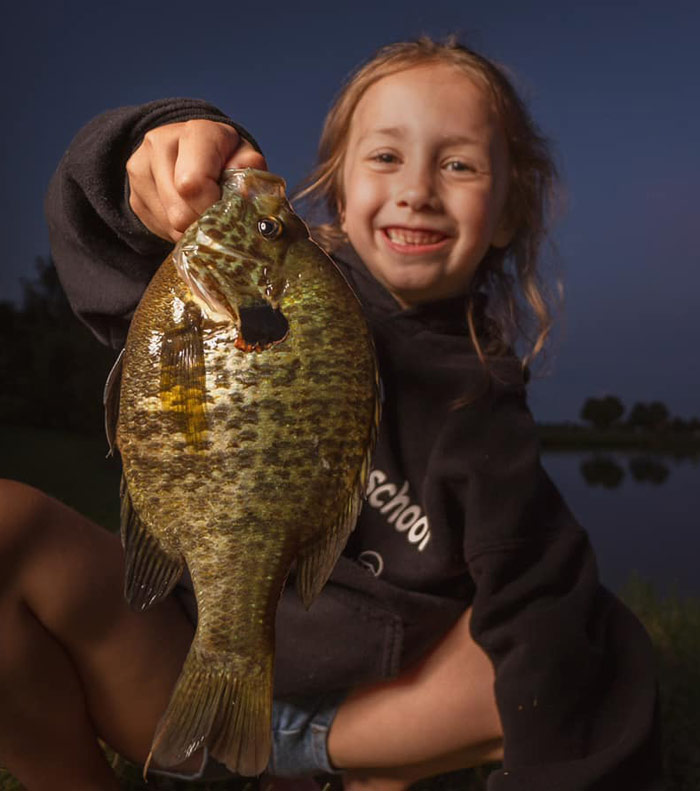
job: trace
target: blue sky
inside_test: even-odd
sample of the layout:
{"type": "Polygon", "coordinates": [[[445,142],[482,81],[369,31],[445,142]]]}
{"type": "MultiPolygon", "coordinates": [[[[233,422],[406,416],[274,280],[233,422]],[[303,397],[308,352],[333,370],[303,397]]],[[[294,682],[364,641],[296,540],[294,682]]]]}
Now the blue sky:
{"type": "Polygon", "coordinates": [[[700,414],[699,316],[700,260],[697,243],[700,121],[698,102],[700,2],[568,2],[564,0],[468,2],[453,0],[320,3],[141,2],[102,4],[75,0],[47,5],[26,1],[0,31],[0,62],[3,72],[2,179],[0,183],[5,255],[0,274],[0,298],[18,298],[20,277],[32,275],[34,258],[49,252],[41,205],[46,183],[77,128],[103,109],[168,96],[198,96],[212,101],[249,128],[262,145],[271,167],[294,186],[311,167],[324,114],[345,76],[380,45],[427,32],[437,37],[456,30],[472,46],[508,67],[544,133],[552,140],[565,186],[565,198],[553,235],[567,290],[565,318],[549,376],[531,386],[531,403],[538,419],[574,419],[585,396],[616,393],[626,401],[661,399],[679,415],[700,414]]]}

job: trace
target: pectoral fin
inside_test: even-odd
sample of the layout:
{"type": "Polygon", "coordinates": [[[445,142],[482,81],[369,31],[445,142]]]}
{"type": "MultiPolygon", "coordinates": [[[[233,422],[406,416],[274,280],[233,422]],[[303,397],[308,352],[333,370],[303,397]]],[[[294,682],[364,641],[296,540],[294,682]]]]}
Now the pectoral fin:
{"type": "Polygon", "coordinates": [[[162,337],[160,383],[160,396],[163,410],[174,415],[177,429],[185,435],[188,446],[195,450],[204,449],[207,429],[205,368],[202,335],[202,314],[198,307],[192,303],[187,303],[182,324],[176,328],[165,333],[162,337]]]}
{"type": "Polygon", "coordinates": [[[143,611],[169,594],[183,572],[184,561],[181,555],[173,556],[163,550],[158,539],[152,535],[133,507],[124,475],[121,484],[121,536],[125,554],[125,583],[124,592],[126,600],[134,610],[143,611]]]}
{"type": "Polygon", "coordinates": [[[113,455],[116,444],[117,427],[119,412],[119,403],[123,365],[124,349],[122,349],[108,375],[103,392],[103,402],[105,413],[105,430],[109,447],[109,451],[108,456],[113,455]]]}

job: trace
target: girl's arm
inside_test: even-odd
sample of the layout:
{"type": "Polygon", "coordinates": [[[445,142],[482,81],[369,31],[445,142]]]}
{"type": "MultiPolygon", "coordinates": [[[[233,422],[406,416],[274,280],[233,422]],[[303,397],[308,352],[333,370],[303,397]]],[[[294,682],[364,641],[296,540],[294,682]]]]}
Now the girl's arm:
{"type": "Polygon", "coordinates": [[[494,384],[494,397],[455,417],[444,454],[444,476],[452,481],[454,496],[460,499],[464,516],[465,554],[476,589],[472,607],[471,633],[494,664],[496,698],[504,735],[504,768],[489,777],[489,790],[563,788],[575,791],[632,788],[642,791],[661,788],[655,667],[651,643],[637,619],[610,593],[600,585],[595,557],[586,533],[579,526],[540,464],[537,432],[521,389],[494,384]]]}
{"type": "Polygon", "coordinates": [[[237,158],[243,153],[244,165],[265,166],[255,141],[210,103],[190,99],[170,99],[108,111],[89,122],[72,141],[50,183],[45,205],[54,262],[73,309],[101,340],[116,348],[123,344],[131,314],[151,276],[168,253],[182,223],[202,206],[202,200],[213,200],[211,171],[217,157],[222,165],[238,166],[237,158]],[[213,121],[214,139],[201,146],[201,135],[193,135],[191,121],[213,121]],[[184,173],[201,172],[200,180],[180,177],[176,164],[184,158],[184,173]],[[133,194],[126,174],[128,161],[134,184],[133,194]],[[207,167],[198,168],[195,161],[205,158],[207,167]],[[187,196],[178,203],[178,190],[187,196]],[[231,128],[230,134],[221,124],[231,128]]]}
{"type": "Polygon", "coordinates": [[[446,772],[500,760],[502,756],[502,731],[493,691],[493,668],[487,656],[474,641],[470,632],[471,610],[467,610],[438,644],[415,666],[394,679],[363,686],[353,691],[341,705],[329,731],[328,750],[331,763],[346,770],[344,784],[346,789],[370,788],[374,791],[399,791],[417,780],[446,772]]]}

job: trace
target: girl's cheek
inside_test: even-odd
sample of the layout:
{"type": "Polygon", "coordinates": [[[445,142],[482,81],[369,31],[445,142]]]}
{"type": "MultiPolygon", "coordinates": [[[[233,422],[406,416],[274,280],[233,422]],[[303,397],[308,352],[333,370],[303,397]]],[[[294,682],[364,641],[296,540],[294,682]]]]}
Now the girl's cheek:
{"type": "Polygon", "coordinates": [[[375,207],[378,201],[378,191],[376,186],[371,179],[367,179],[357,178],[346,183],[345,199],[346,213],[348,208],[356,214],[366,214],[372,211],[375,207]]]}

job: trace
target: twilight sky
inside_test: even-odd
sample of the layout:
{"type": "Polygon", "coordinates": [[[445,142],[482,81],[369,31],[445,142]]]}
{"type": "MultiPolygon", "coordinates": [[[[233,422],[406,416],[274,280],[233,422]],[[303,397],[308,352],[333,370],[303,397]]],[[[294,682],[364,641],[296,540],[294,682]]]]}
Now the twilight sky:
{"type": "Polygon", "coordinates": [[[698,96],[700,5],[696,0],[645,1],[493,0],[392,0],[345,3],[243,3],[128,0],[107,4],[76,0],[44,4],[31,0],[14,6],[14,19],[5,19],[0,34],[1,96],[5,114],[1,139],[4,263],[0,271],[0,299],[18,299],[20,277],[32,276],[34,258],[49,254],[42,208],[44,189],[60,156],[79,127],[103,109],[168,96],[192,96],[208,99],[246,126],[258,139],[272,168],[294,186],[311,167],[324,114],[346,74],[381,45],[427,32],[437,37],[455,31],[480,52],[507,66],[544,133],[552,140],[565,186],[565,199],[553,235],[567,290],[565,314],[549,375],[531,385],[531,405],[541,420],[575,419],[585,396],[618,393],[629,407],[636,400],[663,399],[675,415],[700,415],[700,370],[697,348],[700,337],[700,256],[697,243],[700,119],[698,96]]]}

